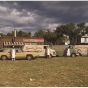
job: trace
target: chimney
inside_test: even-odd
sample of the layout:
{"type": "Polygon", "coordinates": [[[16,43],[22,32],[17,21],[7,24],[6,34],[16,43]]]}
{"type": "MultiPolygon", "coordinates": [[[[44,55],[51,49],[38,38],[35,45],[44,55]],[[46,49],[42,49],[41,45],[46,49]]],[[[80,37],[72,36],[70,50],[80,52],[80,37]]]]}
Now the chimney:
{"type": "Polygon", "coordinates": [[[14,37],[16,37],[16,29],[14,29],[14,37]]]}
{"type": "Polygon", "coordinates": [[[16,35],[16,29],[14,29],[14,35],[12,39],[12,43],[16,42],[15,41],[16,35]]]}

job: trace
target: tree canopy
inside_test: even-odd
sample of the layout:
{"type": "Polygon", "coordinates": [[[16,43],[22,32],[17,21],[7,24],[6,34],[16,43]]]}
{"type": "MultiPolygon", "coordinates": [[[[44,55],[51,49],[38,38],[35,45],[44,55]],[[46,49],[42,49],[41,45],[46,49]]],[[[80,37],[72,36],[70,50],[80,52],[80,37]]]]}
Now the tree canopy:
{"type": "MultiPolygon", "coordinates": [[[[59,44],[66,44],[64,43],[68,40],[70,40],[70,44],[75,45],[76,44],[80,44],[81,37],[85,34],[88,33],[88,27],[87,25],[86,27],[84,22],[76,24],[71,23],[65,24],[63,26],[63,24],[55,28],[57,29],[53,31],[50,30],[52,29],[47,29],[47,31],[42,30],[44,29],[38,30],[37,33],[36,31],[32,37],[31,32],[25,32],[21,30],[19,31],[17,31],[17,36],[20,37],[27,37],[40,38],[44,38],[45,44],[52,44],[50,45],[54,44],[52,45],[59,44]]],[[[14,35],[14,31],[10,32],[12,33],[7,33],[6,37],[7,36],[13,36],[14,35]]],[[[4,34],[2,33],[0,33],[1,36],[4,36],[4,34]]]]}

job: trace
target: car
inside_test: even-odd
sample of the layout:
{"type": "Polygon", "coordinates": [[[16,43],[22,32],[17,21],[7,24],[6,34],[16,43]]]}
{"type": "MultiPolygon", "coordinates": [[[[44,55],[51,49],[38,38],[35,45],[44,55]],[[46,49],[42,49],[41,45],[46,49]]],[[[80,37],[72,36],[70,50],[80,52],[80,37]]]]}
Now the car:
{"type": "MultiPolygon", "coordinates": [[[[16,49],[16,55],[15,59],[25,59],[30,60],[34,59],[38,57],[38,54],[35,52],[26,52],[21,49],[16,49]]],[[[11,52],[10,54],[11,49],[0,49],[0,59],[2,60],[11,59],[11,52]]]]}

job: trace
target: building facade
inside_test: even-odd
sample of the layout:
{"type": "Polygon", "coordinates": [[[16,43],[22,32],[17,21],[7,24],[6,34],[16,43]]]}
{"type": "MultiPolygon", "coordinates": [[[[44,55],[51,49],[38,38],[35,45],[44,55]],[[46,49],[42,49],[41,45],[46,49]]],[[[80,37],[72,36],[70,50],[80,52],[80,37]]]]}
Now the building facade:
{"type": "Polygon", "coordinates": [[[85,35],[81,37],[81,44],[88,44],[88,34],[85,34],[85,35]]]}
{"type": "Polygon", "coordinates": [[[5,37],[0,37],[0,49],[3,48],[11,48],[13,46],[16,48],[21,48],[25,45],[43,45],[44,43],[44,39],[42,38],[36,38],[22,37],[15,37],[3,36],[5,37]]]}

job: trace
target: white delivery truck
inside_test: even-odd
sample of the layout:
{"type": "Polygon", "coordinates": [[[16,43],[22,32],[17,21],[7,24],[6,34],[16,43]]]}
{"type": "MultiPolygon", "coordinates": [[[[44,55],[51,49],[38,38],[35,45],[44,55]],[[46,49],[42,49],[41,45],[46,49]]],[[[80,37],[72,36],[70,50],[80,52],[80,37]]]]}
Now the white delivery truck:
{"type": "Polygon", "coordinates": [[[76,52],[79,53],[80,53],[80,55],[84,56],[88,56],[88,45],[75,45],[76,52]]]}
{"type": "MultiPolygon", "coordinates": [[[[24,45],[23,50],[24,51],[30,52],[34,52],[38,53],[38,56],[41,57],[46,57],[46,52],[47,46],[49,47],[49,45],[28,45],[24,45]]],[[[55,57],[56,55],[56,51],[55,50],[50,48],[50,57],[55,57]]]]}

